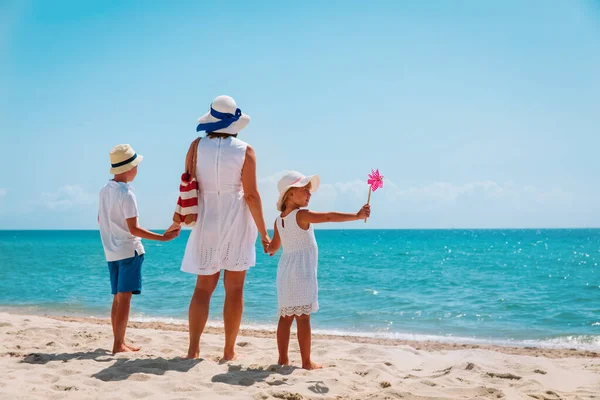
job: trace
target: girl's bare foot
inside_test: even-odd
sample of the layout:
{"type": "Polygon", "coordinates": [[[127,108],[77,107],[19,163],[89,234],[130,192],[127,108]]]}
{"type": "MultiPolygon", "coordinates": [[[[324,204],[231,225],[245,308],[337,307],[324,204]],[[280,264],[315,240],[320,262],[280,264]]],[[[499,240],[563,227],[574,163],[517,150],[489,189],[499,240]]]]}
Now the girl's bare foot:
{"type": "Polygon", "coordinates": [[[277,364],[280,365],[285,365],[285,366],[289,365],[289,360],[286,356],[286,358],[282,358],[280,357],[277,364]]]}
{"type": "Polygon", "coordinates": [[[305,363],[302,364],[302,368],[308,370],[322,369],[323,367],[311,361],[310,362],[305,364],[305,363]]]}
{"type": "Polygon", "coordinates": [[[142,348],[139,346],[135,346],[127,344],[125,344],[125,347],[129,348],[131,351],[136,352],[140,350],[142,348]]]}
{"type": "Polygon", "coordinates": [[[113,348],[112,353],[115,354],[122,352],[132,352],[132,350],[124,344],[123,344],[119,346],[113,346],[113,348]]]}
{"type": "Polygon", "coordinates": [[[224,354],[221,360],[222,361],[230,361],[237,360],[237,355],[233,352],[224,352],[224,354]]]}

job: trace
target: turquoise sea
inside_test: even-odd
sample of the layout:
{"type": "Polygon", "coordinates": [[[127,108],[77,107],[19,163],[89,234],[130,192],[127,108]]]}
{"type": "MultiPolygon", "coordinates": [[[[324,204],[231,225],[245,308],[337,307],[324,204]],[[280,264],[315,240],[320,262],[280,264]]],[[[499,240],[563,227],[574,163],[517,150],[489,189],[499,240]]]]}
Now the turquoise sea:
{"type": "MultiPolygon", "coordinates": [[[[313,316],[313,328],[317,331],[394,338],[427,339],[464,342],[570,347],[600,349],[600,232],[596,229],[558,230],[317,230],[316,234],[319,245],[319,298],[321,310],[313,316]]],[[[102,317],[108,316],[112,299],[106,265],[98,231],[0,231],[0,308],[9,311],[102,317]]],[[[175,241],[167,243],[145,241],[146,255],[143,272],[144,285],[142,294],[133,298],[132,317],[138,320],[186,321],[189,302],[195,282],[195,276],[180,272],[179,267],[189,232],[185,231],[175,241]]],[[[259,253],[257,263],[248,273],[245,294],[244,325],[252,327],[274,327],[277,321],[275,280],[278,256],[270,257],[259,253]]],[[[218,325],[223,301],[223,289],[220,283],[212,302],[211,320],[218,325]]]]}

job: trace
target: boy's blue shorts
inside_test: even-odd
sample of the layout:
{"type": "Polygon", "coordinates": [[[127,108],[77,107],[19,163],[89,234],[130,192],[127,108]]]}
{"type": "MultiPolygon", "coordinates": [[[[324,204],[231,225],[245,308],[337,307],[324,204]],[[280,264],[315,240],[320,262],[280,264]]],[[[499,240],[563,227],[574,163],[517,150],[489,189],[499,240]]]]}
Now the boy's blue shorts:
{"type": "Polygon", "coordinates": [[[134,257],[116,261],[108,262],[109,274],[110,272],[111,290],[113,295],[122,292],[130,292],[134,294],[140,294],[142,286],[141,268],[144,259],[144,255],[138,255],[137,250],[134,257]]]}

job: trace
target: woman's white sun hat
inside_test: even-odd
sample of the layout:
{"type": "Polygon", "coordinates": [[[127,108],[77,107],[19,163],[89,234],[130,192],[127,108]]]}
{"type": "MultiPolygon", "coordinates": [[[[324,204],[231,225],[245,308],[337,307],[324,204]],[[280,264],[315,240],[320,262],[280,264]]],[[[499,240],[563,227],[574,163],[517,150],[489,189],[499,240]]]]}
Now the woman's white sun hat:
{"type": "Polygon", "coordinates": [[[136,153],[132,147],[128,144],[120,144],[113,147],[110,151],[110,159],[111,165],[110,174],[119,174],[124,173],[130,170],[139,165],[143,158],[143,156],[136,153]]]}
{"type": "Polygon", "coordinates": [[[297,187],[303,187],[311,183],[311,187],[310,191],[315,192],[318,188],[320,184],[320,179],[318,175],[305,176],[299,172],[295,171],[287,171],[279,181],[278,184],[279,197],[277,203],[277,210],[281,212],[282,201],[286,193],[290,188],[297,187]]]}
{"type": "Polygon", "coordinates": [[[231,134],[236,134],[242,130],[248,125],[250,118],[247,114],[243,114],[236,104],[235,100],[231,96],[222,95],[215,98],[211,104],[208,112],[198,119],[198,124],[196,131],[201,131],[231,134]]]}

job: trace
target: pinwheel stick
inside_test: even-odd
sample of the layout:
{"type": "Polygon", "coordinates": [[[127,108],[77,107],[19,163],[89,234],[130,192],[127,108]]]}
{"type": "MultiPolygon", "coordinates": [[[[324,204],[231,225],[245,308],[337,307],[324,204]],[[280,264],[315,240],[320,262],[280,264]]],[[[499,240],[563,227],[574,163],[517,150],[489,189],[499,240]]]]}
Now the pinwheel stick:
{"type": "MultiPolygon", "coordinates": [[[[372,187],[370,186],[369,185],[369,189],[368,198],[367,205],[371,204],[370,203],[370,200],[372,191],[372,187]]],[[[367,222],[367,218],[365,218],[364,220],[365,224],[367,222]]]]}

